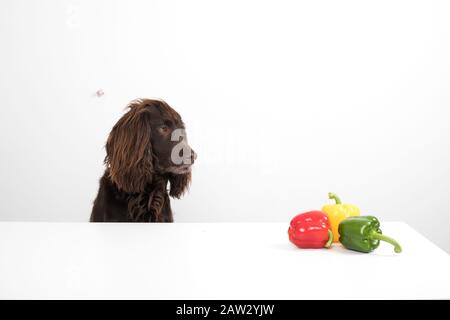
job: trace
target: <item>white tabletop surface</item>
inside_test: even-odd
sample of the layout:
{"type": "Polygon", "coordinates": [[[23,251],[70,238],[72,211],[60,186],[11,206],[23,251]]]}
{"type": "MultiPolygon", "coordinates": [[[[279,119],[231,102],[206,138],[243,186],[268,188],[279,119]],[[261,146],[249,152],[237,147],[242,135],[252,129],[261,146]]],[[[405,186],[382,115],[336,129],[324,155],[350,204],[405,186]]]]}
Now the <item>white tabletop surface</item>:
{"type": "Polygon", "coordinates": [[[330,249],[298,249],[287,240],[287,223],[184,223],[162,224],[111,224],[2,222],[0,226],[0,299],[241,299],[326,299],[330,298],[377,299],[391,299],[450,298],[450,256],[403,222],[382,223],[383,233],[394,237],[402,244],[403,253],[395,254],[391,245],[383,243],[374,253],[366,254],[349,251],[338,245],[330,249]]]}

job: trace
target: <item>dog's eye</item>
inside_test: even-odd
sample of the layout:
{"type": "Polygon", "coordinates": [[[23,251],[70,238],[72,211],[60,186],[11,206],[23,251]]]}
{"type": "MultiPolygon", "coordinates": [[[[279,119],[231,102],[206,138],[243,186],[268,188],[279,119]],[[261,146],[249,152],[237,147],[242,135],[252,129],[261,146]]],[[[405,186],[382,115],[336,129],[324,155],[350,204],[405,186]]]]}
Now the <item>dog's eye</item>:
{"type": "Polygon", "coordinates": [[[168,133],[170,128],[166,125],[160,125],[162,126],[158,127],[159,132],[164,134],[168,133]]]}

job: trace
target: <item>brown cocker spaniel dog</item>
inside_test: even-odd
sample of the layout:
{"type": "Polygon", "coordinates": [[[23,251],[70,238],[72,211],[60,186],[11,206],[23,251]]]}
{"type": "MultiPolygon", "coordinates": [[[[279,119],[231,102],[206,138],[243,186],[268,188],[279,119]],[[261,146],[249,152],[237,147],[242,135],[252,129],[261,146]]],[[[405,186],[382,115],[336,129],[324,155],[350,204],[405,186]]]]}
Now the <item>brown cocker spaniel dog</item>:
{"type": "Polygon", "coordinates": [[[173,222],[173,217],[170,204],[169,196],[178,198],[188,189],[191,179],[191,166],[196,157],[196,153],[188,146],[184,128],[184,124],[179,114],[164,101],[147,99],[138,99],[130,103],[129,109],[115,125],[110,134],[106,144],[105,172],[100,181],[100,185],[90,218],[90,222],[173,222]],[[170,183],[170,191],[167,190],[170,183]]]}

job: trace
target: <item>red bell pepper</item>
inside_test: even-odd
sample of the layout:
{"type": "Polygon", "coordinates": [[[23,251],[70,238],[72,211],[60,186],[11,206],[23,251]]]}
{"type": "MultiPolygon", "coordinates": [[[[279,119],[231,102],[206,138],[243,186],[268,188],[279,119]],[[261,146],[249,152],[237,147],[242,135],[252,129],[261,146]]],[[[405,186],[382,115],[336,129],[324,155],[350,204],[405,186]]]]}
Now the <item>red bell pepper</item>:
{"type": "Polygon", "coordinates": [[[299,248],[329,248],[333,241],[333,234],[331,230],[330,223],[327,215],[320,211],[310,211],[296,216],[291,220],[289,229],[288,230],[289,240],[299,248]]]}

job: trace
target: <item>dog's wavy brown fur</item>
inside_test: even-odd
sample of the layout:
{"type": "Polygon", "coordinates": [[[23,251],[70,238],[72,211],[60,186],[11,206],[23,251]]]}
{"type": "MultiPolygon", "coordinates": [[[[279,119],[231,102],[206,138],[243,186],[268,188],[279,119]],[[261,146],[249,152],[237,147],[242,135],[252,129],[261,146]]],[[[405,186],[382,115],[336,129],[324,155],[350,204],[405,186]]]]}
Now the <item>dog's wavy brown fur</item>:
{"type": "Polygon", "coordinates": [[[107,221],[123,221],[173,222],[173,217],[170,205],[169,195],[179,199],[189,187],[191,180],[191,173],[177,174],[166,172],[161,164],[161,159],[153,152],[151,129],[151,121],[155,116],[153,108],[157,108],[159,113],[171,118],[175,126],[184,126],[179,114],[164,101],[147,99],[139,99],[131,102],[128,106],[128,110],[113,127],[106,144],[106,156],[104,162],[106,166],[105,172],[100,181],[100,188],[96,199],[95,199],[90,221],[94,222],[107,221]],[[170,191],[166,190],[170,183],[170,191]]]}

